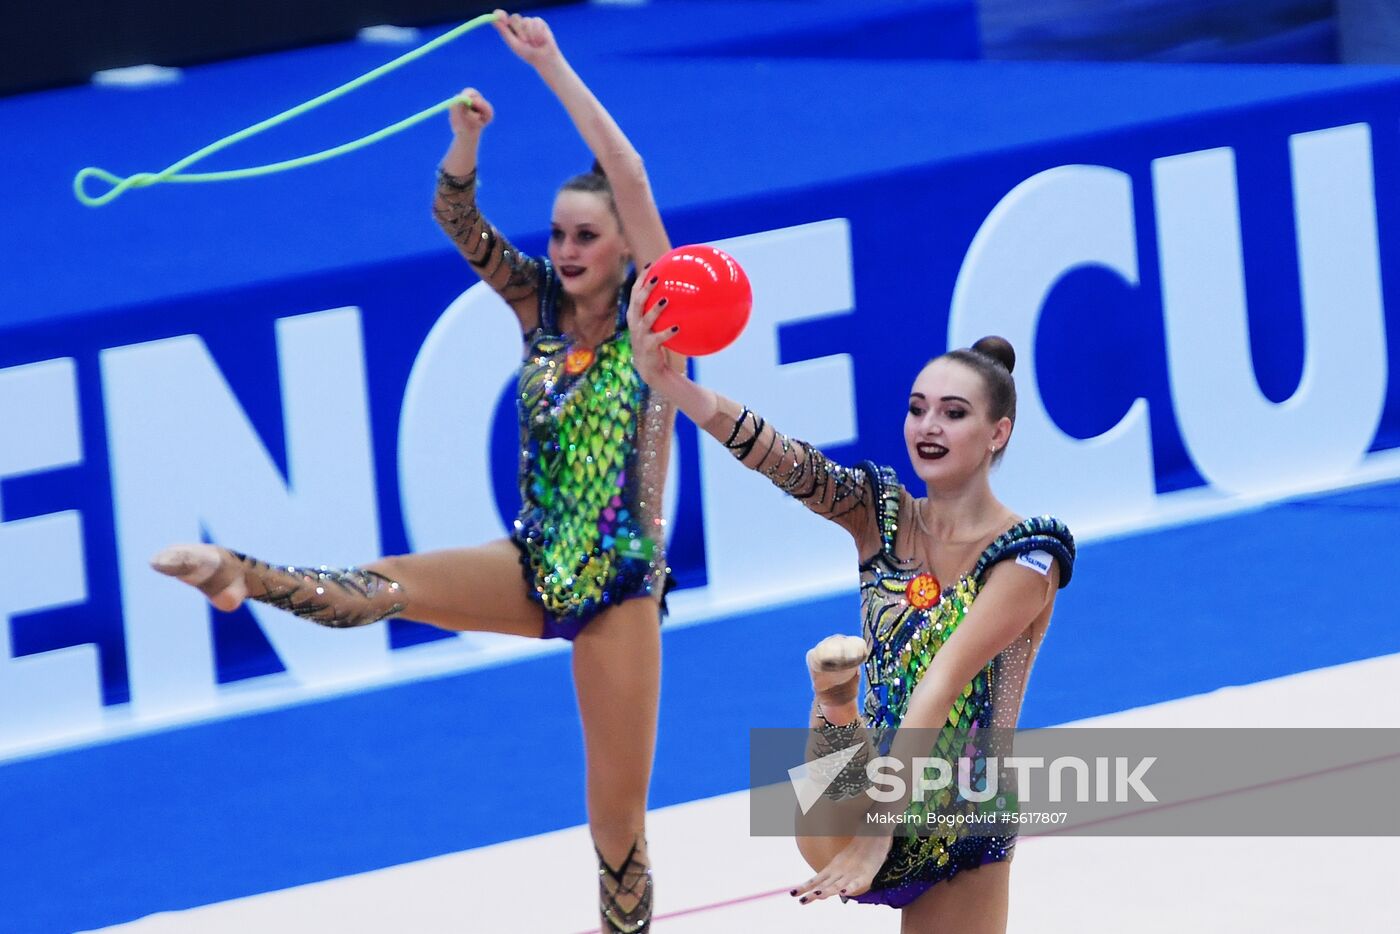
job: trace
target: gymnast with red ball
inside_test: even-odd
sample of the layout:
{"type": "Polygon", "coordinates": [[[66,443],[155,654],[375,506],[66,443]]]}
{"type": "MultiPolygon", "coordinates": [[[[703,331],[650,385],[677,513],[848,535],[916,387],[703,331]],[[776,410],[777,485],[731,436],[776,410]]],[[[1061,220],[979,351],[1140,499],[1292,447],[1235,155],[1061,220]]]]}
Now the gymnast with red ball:
{"type": "MultiPolygon", "coordinates": [[[[808,760],[857,746],[852,773],[835,776],[810,818],[798,818],[798,847],[815,874],[790,891],[803,904],[833,897],[898,907],[904,932],[1001,934],[1006,927],[1014,833],[897,833],[913,801],[877,802],[864,767],[874,749],[870,729],[894,736],[888,752],[904,763],[929,754],[929,737],[951,727],[960,735],[1015,728],[1029,671],[1047,630],[1058,589],[1069,583],[1075,559],[1074,539],[1063,523],[1049,516],[1020,518],[993,496],[989,476],[1011,439],[1015,417],[1014,352],[1007,341],[992,336],[932,359],[915,375],[902,421],[910,467],[926,489],[919,497],[901,483],[893,468],[866,461],[852,468],[835,463],[810,444],[782,435],[759,414],[695,382],[666,362],[666,344],[686,336],[688,320],[661,327],[671,298],[652,295],[658,284],[645,276],[636,285],[628,313],[635,365],[645,380],[748,467],[851,535],[859,558],[862,635],[831,635],[806,654],[813,690],[808,760]]],[[[954,809],[967,803],[959,796],[946,805],[954,809]]]]}

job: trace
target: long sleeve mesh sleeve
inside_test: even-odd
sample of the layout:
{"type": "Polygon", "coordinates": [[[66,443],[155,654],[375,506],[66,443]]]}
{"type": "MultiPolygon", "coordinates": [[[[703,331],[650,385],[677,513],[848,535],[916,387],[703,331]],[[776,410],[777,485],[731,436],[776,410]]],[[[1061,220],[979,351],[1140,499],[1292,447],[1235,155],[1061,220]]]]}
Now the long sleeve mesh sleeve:
{"type": "Polygon", "coordinates": [[[743,406],[737,417],[723,411],[716,413],[712,432],[742,464],[766,476],[780,489],[814,512],[843,526],[860,542],[878,539],[877,501],[873,479],[865,469],[845,467],[832,461],[811,444],[779,433],[760,416],[743,406]]]}
{"type": "Polygon", "coordinates": [[[537,261],[519,252],[480,212],[475,196],[476,174],[474,170],[466,176],[454,176],[440,170],[433,205],[434,217],[481,278],[504,299],[514,307],[526,302],[537,294],[540,286],[540,269],[537,261]]]}

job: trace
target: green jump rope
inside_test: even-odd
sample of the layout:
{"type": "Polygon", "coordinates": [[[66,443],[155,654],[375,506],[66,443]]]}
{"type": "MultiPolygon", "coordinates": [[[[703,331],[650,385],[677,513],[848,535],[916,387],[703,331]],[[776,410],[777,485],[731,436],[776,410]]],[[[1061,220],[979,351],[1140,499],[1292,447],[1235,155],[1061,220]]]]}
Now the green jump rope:
{"type": "Polygon", "coordinates": [[[197,183],[230,181],[273,174],[324,161],[365,147],[410,128],[460,103],[471,105],[471,101],[460,96],[454,96],[375,132],[338,146],[300,157],[254,167],[216,172],[182,173],[191,165],[234,144],[277,126],[341,97],[467,33],[496,19],[495,13],[479,16],[363,75],[299,105],[216,141],[185,157],[158,173],[140,172],[124,178],[97,167],[86,167],[75,174],[72,191],[79,202],[93,208],[107,204],[128,190],[163,183],[197,183]],[[88,178],[97,178],[113,187],[96,197],[87,194],[85,188],[88,178]]]}

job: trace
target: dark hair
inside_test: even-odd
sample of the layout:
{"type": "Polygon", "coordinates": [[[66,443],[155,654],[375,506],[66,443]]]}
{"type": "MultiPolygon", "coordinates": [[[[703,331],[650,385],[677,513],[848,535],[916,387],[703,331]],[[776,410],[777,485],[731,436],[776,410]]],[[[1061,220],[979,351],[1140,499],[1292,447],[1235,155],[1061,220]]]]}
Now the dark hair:
{"type": "MultiPolygon", "coordinates": [[[[996,421],[1003,417],[1009,417],[1014,426],[1016,415],[1016,390],[1012,374],[1016,358],[1014,350],[1010,342],[1000,336],[987,336],[976,341],[971,348],[953,350],[936,359],[948,358],[964,364],[977,372],[982,378],[989,403],[991,420],[996,421]]],[[[992,463],[998,463],[1006,450],[1004,446],[993,454],[992,463]]]]}
{"type": "Polygon", "coordinates": [[[597,194],[604,198],[615,217],[620,221],[613,191],[610,183],[599,162],[595,160],[590,171],[571,177],[561,185],[559,191],[576,191],[597,194]]]}

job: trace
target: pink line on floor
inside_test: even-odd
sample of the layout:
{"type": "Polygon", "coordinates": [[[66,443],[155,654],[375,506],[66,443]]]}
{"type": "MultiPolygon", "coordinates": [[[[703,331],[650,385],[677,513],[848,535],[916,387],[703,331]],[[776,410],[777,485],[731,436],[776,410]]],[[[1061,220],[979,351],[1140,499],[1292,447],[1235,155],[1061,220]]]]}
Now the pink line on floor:
{"type": "MultiPolygon", "coordinates": [[[[1119,815],[1077,825],[1073,829],[1125,819],[1147,813],[1216,799],[1240,793],[1258,790],[1307,779],[1330,773],[1389,761],[1400,757],[1400,752],[1356,762],[1349,763],[1233,789],[1229,789],[1181,801],[1164,803],[1157,807],[1144,808],[1129,814],[1119,815]]],[[[701,905],[654,916],[653,923],[695,914],[722,909],[787,893],[790,888],[783,888],[701,905]]],[[[1037,839],[1066,831],[1053,830],[1045,833],[1019,836],[1018,845],[1037,839]]],[[[577,934],[597,934],[593,928],[577,934]]]]}
{"type": "Polygon", "coordinates": [[[1327,774],[1380,763],[1400,758],[1400,752],[1280,778],[1251,785],[1228,789],[1196,797],[1145,807],[1126,814],[1115,815],[1056,829],[1022,836],[1018,842],[1080,830],[1086,827],[1128,819],[1145,814],[1218,799],[1246,792],[1250,792],[1304,780],[1327,774]]]}
{"type": "MultiPolygon", "coordinates": [[[[779,889],[730,899],[657,915],[653,919],[653,924],[657,922],[709,911],[717,910],[788,893],[790,888],[779,889]]],[[[596,934],[596,929],[590,929],[577,934],[596,934]]]]}

